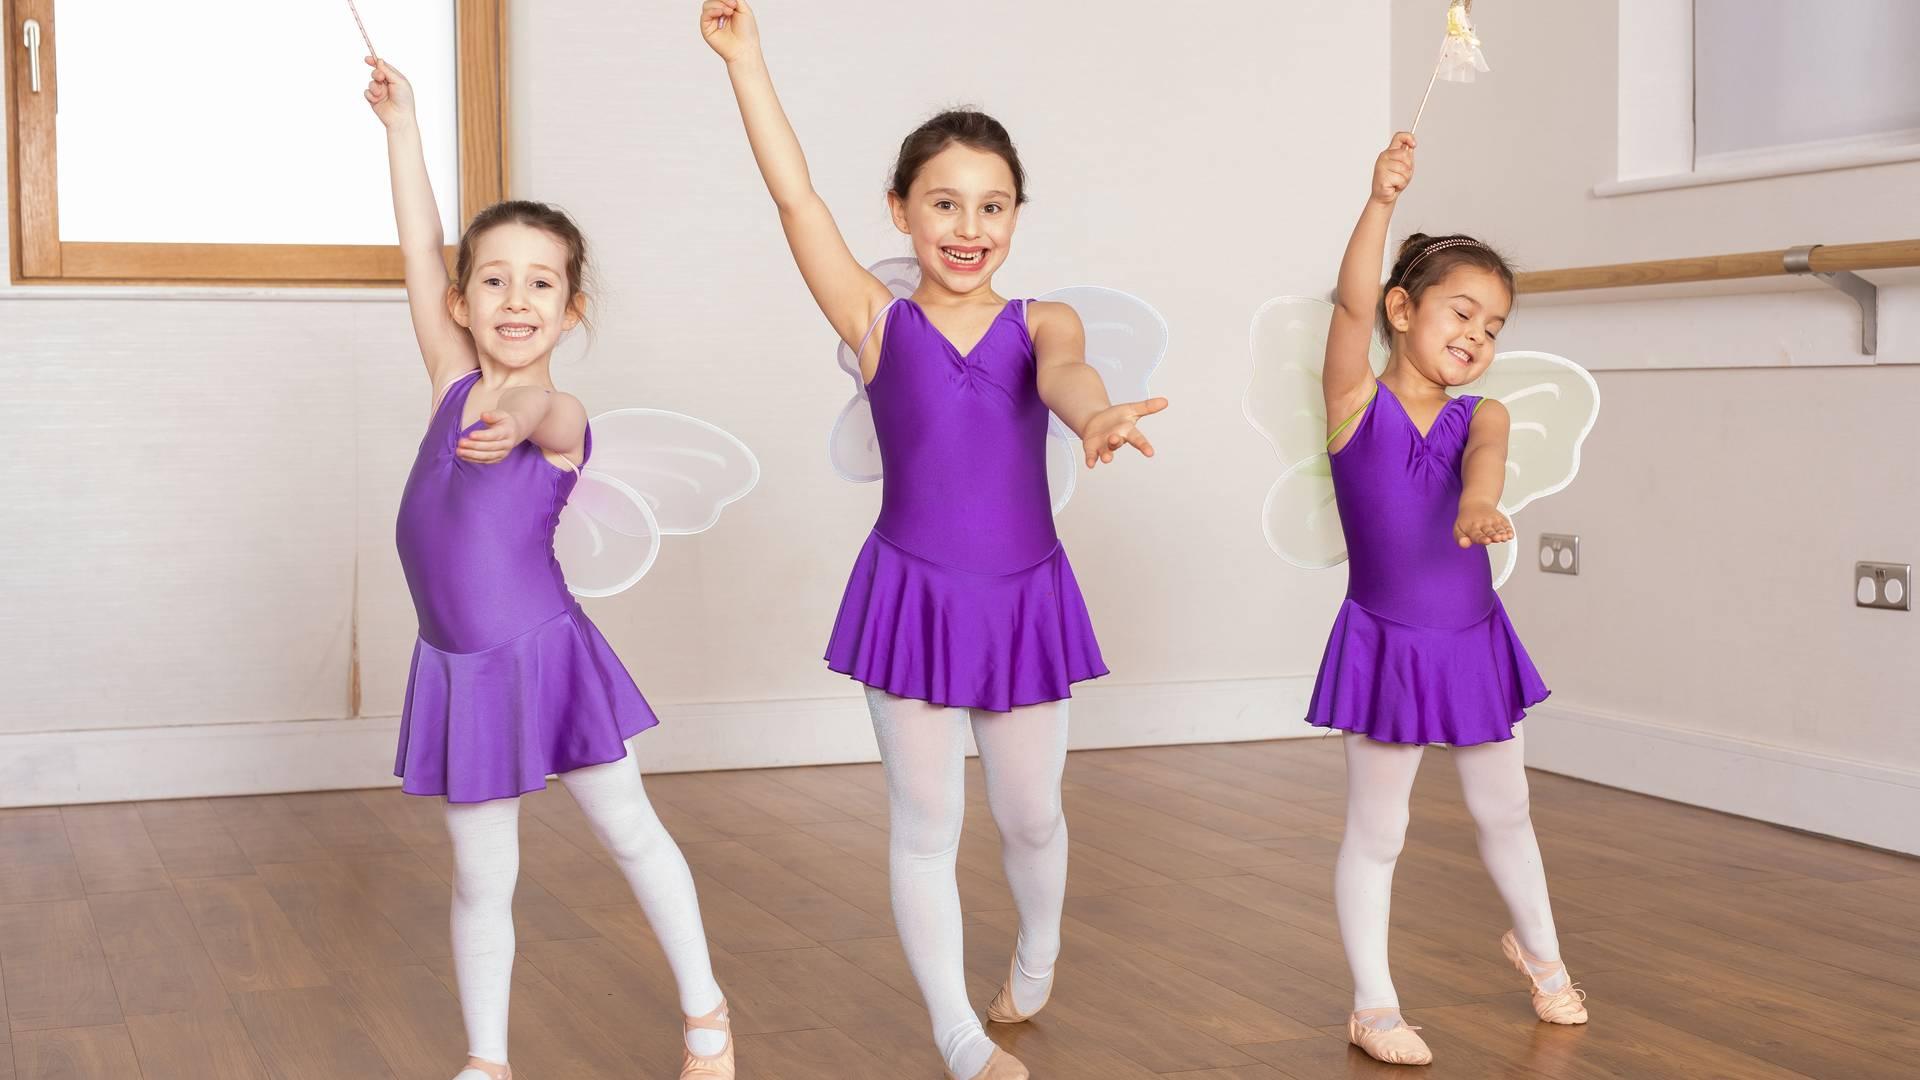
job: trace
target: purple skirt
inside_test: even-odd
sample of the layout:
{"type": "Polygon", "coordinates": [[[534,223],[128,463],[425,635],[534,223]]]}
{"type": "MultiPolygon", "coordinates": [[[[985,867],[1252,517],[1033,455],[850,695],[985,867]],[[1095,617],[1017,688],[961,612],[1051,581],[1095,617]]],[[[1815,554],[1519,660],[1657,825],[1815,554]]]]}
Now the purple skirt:
{"type": "Polygon", "coordinates": [[[548,776],[626,757],[625,740],[659,722],[626,670],[590,620],[575,607],[499,645],[475,653],[449,653],[417,640],[411,667],[394,769],[406,794],[445,797],[455,804],[512,797],[544,788],[548,776]]]}
{"type": "Polygon", "coordinates": [[[1057,546],[1034,565],[1006,574],[975,573],[943,566],[906,551],[875,532],[866,541],[851,573],[825,656],[829,668],[893,695],[942,705],[1005,712],[1017,707],[1069,698],[1071,683],[1107,675],[1084,602],[1063,549],[1057,546]]]}
{"type": "Polygon", "coordinates": [[[1497,596],[1482,619],[1460,628],[1434,628],[1400,623],[1378,615],[1347,599],[1336,619],[1318,676],[1307,719],[1311,725],[1363,734],[1381,742],[1412,744],[1442,743],[1458,747],[1512,739],[1514,726],[1524,718],[1526,709],[1548,698],[1549,692],[1524,649],[1497,596]]]}

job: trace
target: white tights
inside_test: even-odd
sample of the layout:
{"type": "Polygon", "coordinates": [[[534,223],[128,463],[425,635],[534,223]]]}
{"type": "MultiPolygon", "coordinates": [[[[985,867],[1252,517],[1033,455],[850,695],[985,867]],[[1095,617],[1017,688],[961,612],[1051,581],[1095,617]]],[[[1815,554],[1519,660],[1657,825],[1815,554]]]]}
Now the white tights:
{"type": "MultiPolygon", "coordinates": [[[[625,759],[566,772],[561,778],[632,888],[674,973],[683,1014],[702,1017],[718,1005],[722,996],[713,976],[694,885],[686,860],[653,811],[642,784],[637,758],[631,746],[625,759]]],[[[455,875],[451,920],[453,958],[471,1056],[497,1063],[507,1062],[508,1003],[515,942],[511,905],[517,879],[519,798],[509,798],[471,804],[448,804],[447,822],[453,846],[455,875]]],[[[724,1033],[697,1029],[688,1035],[695,1053],[712,1054],[725,1047],[724,1033]]]]}
{"type": "Polygon", "coordinates": [[[964,814],[964,762],[969,725],[980,752],[989,807],[1001,837],[1005,873],[1018,913],[1016,1006],[1031,1007],[1044,999],[1060,947],[1060,924],[1066,881],[1068,842],[1060,791],[1067,741],[1067,710],[1065,701],[1022,707],[1006,713],[943,707],[867,689],[867,698],[888,783],[890,815],[890,884],[893,910],[904,953],[930,1013],[935,1041],[951,1074],[970,1078],[982,1069],[994,1048],[968,1001],[963,965],[962,918],[956,878],[956,861],[964,814]]]}
{"type": "MultiPolygon", "coordinates": [[[[1347,817],[1334,875],[1334,890],[1341,934],[1355,985],[1355,1010],[1398,1010],[1398,999],[1389,973],[1387,945],[1392,876],[1409,820],[1409,799],[1423,747],[1379,742],[1360,734],[1343,735],[1347,770],[1347,817]]],[[[1531,821],[1520,731],[1516,727],[1513,740],[1452,749],[1468,810],[1476,825],[1480,856],[1509,911],[1519,943],[1536,959],[1557,962],[1559,951],[1540,852],[1531,821]]]]}

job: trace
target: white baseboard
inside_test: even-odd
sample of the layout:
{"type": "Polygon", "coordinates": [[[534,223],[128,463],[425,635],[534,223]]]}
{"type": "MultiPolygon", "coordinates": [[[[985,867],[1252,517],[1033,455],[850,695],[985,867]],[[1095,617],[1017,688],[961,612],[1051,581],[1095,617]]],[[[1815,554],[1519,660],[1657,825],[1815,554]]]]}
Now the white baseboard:
{"type": "Polygon", "coordinates": [[[1920,855],[1920,772],[1773,746],[1729,736],[1689,731],[1548,703],[1533,709],[1526,727],[1527,764],[1543,770],[1899,852],[1920,855]]]}
{"type": "MultiPolygon", "coordinates": [[[[0,808],[395,786],[392,770],[398,717],[367,717],[256,724],[220,724],[0,735],[0,808]]],[[[877,761],[870,720],[862,697],[852,694],[837,698],[658,706],[663,724],[639,737],[643,768],[650,773],[877,761]]],[[[1255,740],[1319,734],[1302,722],[1313,678],[1302,677],[1125,685],[1103,680],[1078,686],[1072,705],[1071,746],[1076,749],[1255,740]]]]}

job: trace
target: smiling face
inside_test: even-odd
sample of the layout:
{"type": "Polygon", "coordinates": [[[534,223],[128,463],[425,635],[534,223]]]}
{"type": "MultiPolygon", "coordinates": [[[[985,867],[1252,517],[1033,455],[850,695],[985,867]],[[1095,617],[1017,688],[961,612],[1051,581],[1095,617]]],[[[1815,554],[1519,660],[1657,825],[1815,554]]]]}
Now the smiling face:
{"type": "Polygon", "coordinates": [[[582,320],[586,298],[566,276],[570,253],[567,245],[552,232],[519,222],[508,222],[493,226],[473,239],[471,270],[464,288],[449,293],[449,310],[456,321],[471,332],[478,352],[495,364],[508,368],[525,368],[550,355],[564,334],[582,320]]]}
{"type": "Polygon", "coordinates": [[[927,160],[912,181],[905,198],[889,193],[889,203],[896,227],[909,236],[924,279],[952,293],[965,294],[988,288],[992,275],[1006,259],[1017,219],[1017,183],[1008,162],[997,154],[954,142],[927,160]]]}
{"type": "Polygon", "coordinates": [[[1476,380],[1492,364],[1496,337],[1505,324],[1512,305],[1512,293],[1500,275],[1480,267],[1465,265],[1456,267],[1411,299],[1405,289],[1396,287],[1386,297],[1387,318],[1393,329],[1395,354],[1404,357],[1422,377],[1442,386],[1461,386],[1476,380]]]}

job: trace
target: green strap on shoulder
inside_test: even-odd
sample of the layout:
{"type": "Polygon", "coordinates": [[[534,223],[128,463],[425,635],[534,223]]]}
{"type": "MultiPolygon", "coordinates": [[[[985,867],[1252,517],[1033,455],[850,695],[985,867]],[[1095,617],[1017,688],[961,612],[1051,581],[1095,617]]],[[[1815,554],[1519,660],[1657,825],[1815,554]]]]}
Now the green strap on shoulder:
{"type": "Polygon", "coordinates": [[[1332,444],[1346,429],[1357,421],[1372,404],[1377,397],[1380,385],[1377,379],[1368,400],[1361,407],[1348,417],[1328,436],[1324,448],[1330,450],[1332,444]]]}

